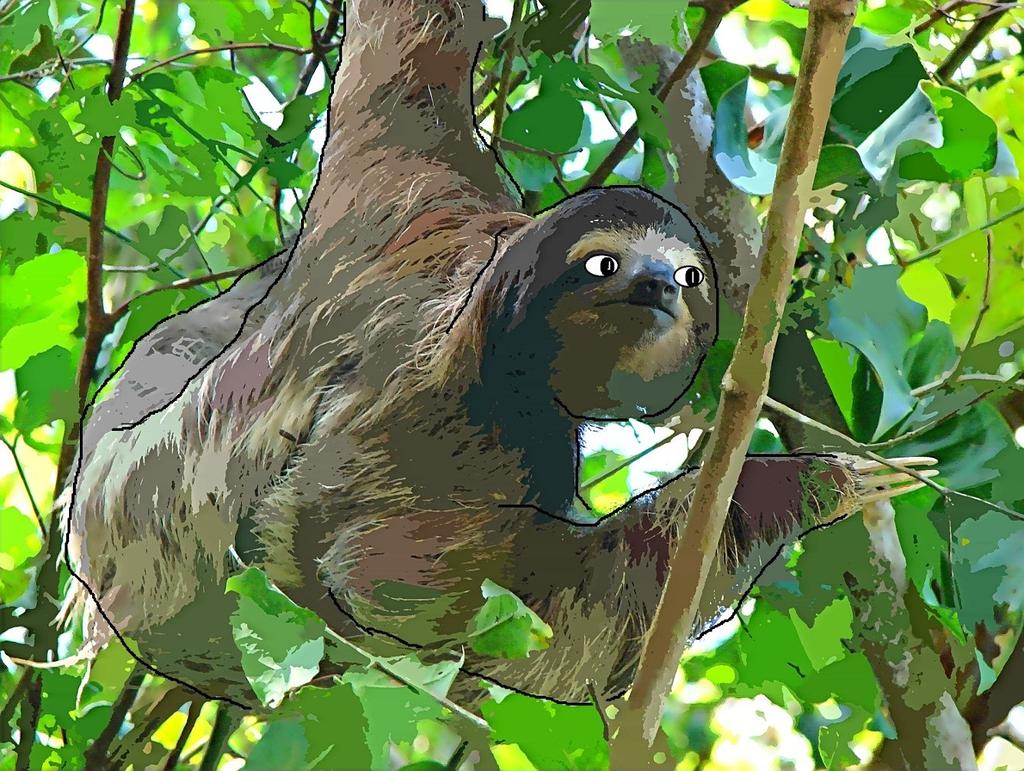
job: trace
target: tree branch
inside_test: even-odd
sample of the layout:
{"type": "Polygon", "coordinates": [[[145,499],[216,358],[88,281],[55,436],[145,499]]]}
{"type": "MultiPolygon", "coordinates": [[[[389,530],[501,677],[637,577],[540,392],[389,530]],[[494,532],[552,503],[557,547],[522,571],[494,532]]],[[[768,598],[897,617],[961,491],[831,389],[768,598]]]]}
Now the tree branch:
{"type": "Polygon", "coordinates": [[[115,739],[128,712],[135,700],[147,673],[147,669],[141,664],[136,662],[128,678],[112,708],[111,714],[106,725],[93,743],[85,753],[85,759],[89,768],[105,768],[107,764],[107,753],[112,743],[115,739]]]}
{"type": "MultiPolygon", "coordinates": [[[[884,457],[868,449],[865,445],[835,429],[819,422],[767,396],[764,405],[793,419],[807,424],[838,439],[848,447],[870,459],[888,466],[896,471],[909,475],[944,496],[955,496],[981,503],[1014,519],[1024,521],[1024,515],[999,503],[992,501],[941,485],[923,474],[884,457]]],[[[1012,381],[1003,381],[1005,385],[1012,381]]]]}
{"type": "Polygon", "coordinates": [[[521,23],[523,0],[515,0],[513,6],[510,25],[503,48],[502,68],[494,105],[494,118],[492,135],[495,140],[500,141],[507,105],[507,101],[510,89],[511,70],[516,48],[516,33],[521,23]]]}
{"type": "Polygon", "coordinates": [[[994,730],[1006,720],[1011,709],[1024,701],[1024,631],[1020,631],[1017,636],[1013,649],[991,687],[969,703],[964,713],[971,727],[972,743],[975,751],[979,753],[991,737],[994,730]]]}
{"type": "Polygon", "coordinates": [[[151,288],[142,292],[127,300],[108,314],[108,318],[111,324],[117,323],[130,309],[131,304],[144,297],[157,293],[170,290],[181,290],[239,276],[252,270],[252,266],[233,269],[191,278],[186,278],[164,285],[151,288]]]}
{"type": "Polygon", "coordinates": [[[795,91],[766,228],[764,259],[744,315],[743,330],[725,378],[714,430],[681,535],[669,563],[669,575],[642,653],[630,696],[621,713],[619,732],[612,744],[613,765],[636,763],[645,756],[660,719],[662,704],[692,630],[703,586],[709,573],[743,463],[745,449],[759,412],[768,383],[769,370],[795,259],[795,254],[805,211],[809,205],[811,188],[846,40],[856,11],[855,0],[816,0],[811,4],[808,30],[801,59],[802,67],[795,91]]]}
{"type": "MultiPolygon", "coordinates": [[[[706,8],[706,13],[702,26],[683,57],[664,83],[658,89],[657,98],[664,103],[675,86],[692,72],[706,50],[725,15],[739,3],[734,0],[721,0],[706,8]]],[[[639,139],[639,123],[637,120],[625,133],[591,175],[583,189],[599,188],[611,174],[616,166],[623,160],[639,139]]]]}
{"type": "Polygon", "coordinates": [[[863,509],[863,520],[870,542],[869,568],[856,577],[850,570],[844,574],[854,612],[854,632],[877,677],[898,735],[897,749],[909,769],[957,768],[969,771],[977,767],[966,722],[959,713],[951,693],[951,685],[937,653],[928,643],[927,617],[923,604],[906,578],[906,562],[895,526],[894,510],[889,500],[866,504],[863,509]]]}
{"type": "MultiPolygon", "coordinates": [[[[85,338],[76,376],[78,391],[78,420],[66,428],[58,461],[54,498],[58,498],[75,457],[81,433],[81,418],[86,407],[90,385],[103,339],[110,329],[103,305],[103,279],[102,266],[103,238],[113,150],[116,137],[111,135],[101,138],[97,154],[89,222],[86,274],[87,292],[85,304],[85,338]]],[[[60,581],[59,559],[62,542],[59,528],[51,527],[46,540],[46,558],[37,575],[37,611],[32,630],[34,635],[33,658],[37,661],[45,661],[56,647],[58,630],[53,622],[56,615],[60,581]]],[[[120,97],[124,85],[135,0],[125,0],[118,23],[113,60],[107,86],[108,100],[112,103],[120,97]]],[[[25,710],[24,702],[18,750],[18,769],[28,762],[31,746],[35,743],[39,709],[25,710]]],[[[24,693],[28,704],[39,704],[42,682],[38,673],[32,679],[24,693]]]]}
{"type": "Polygon", "coordinates": [[[328,4],[330,8],[328,18],[319,37],[312,28],[315,4],[311,4],[310,10],[312,54],[306,62],[298,79],[297,86],[293,94],[293,99],[305,93],[312,79],[318,65],[322,64],[327,73],[327,62],[324,51],[337,33],[340,25],[341,15],[341,0],[334,0],[328,4]]]}
{"type": "Polygon", "coordinates": [[[133,83],[150,72],[189,57],[225,51],[233,51],[251,49],[266,49],[291,53],[299,55],[310,53],[313,49],[270,42],[237,42],[184,51],[162,60],[132,73],[129,79],[129,83],[133,83]]]}
{"type": "Polygon", "coordinates": [[[1009,4],[994,8],[989,12],[981,15],[948,56],[938,67],[935,72],[935,77],[942,81],[948,81],[973,50],[992,30],[1004,15],[1015,4],[1009,4]]]}

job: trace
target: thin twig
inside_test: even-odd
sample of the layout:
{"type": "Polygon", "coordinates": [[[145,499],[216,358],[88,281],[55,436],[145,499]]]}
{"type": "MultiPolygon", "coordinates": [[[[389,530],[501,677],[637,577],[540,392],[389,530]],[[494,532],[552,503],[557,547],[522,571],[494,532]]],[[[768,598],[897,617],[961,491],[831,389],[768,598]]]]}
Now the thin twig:
{"type": "Polygon", "coordinates": [[[179,759],[197,721],[204,703],[202,699],[195,697],[190,704],[184,725],[174,746],[165,760],[162,769],[165,771],[174,771],[178,764],[179,759]]]}
{"type": "Polygon", "coordinates": [[[181,290],[205,284],[239,276],[251,270],[251,266],[243,268],[238,268],[191,278],[180,279],[169,284],[151,288],[136,295],[119,306],[108,315],[112,323],[116,323],[121,318],[130,310],[130,306],[141,298],[157,293],[170,290],[181,290]]]}
{"type": "Polygon", "coordinates": [[[489,732],[490,728],[488,723],[446,697],[434,693],[410,681],[390,668],[377,657],[362,648],[334,631],[328,627],[326,631],[329,637],[340,645],[348,649],[367,662],[366,666],[377,669],[397,682],[425,695],[433,699],[451,711],[467,725],[475,730],[489,732]]]}
{"type": "Polygon", "coordinates": [[[310,53],[312,49],[270,42],[243,42],[239,43],[229,43],[201,49],[196,49],[184,51],[133,72],[130,77],[129,82],[133,83],[143,76],[153,71],[185,58],[204,54],[208,54],[225,51],[233,51],[249,49],[268,49],[302,55],[310,53]]]}
{"type": "Polygon", "coordinates": [[[835,429],[811,418],[767,396],[764,405],[789,417],[826,433],[841,441],[848,447],[870,459],[912,477],[945,497],[954,496],[981,503],[992,509],[1005,514],[1015,519],[1024,521],[1024,515],[1001,504],[950,488],[939,483],[917,471],[882,456],[871,450],[866,450],[863,444],[835,429]]]}
{"type": "Polygon", "coordinates": [[[944,18],[951,21],[961,21],[957,17],[952,16],[952,12],[965,5],[970,4],[970,0],[954,0],[942,6],[936,5],[926,19],[914,27],[913,34],[915,37],[925,31],[944,18]]]}
{"type": "Polygon", "coordinates": [[[935,77],[941,81],[948,81],[976,47],[1000,21],[1003,15],[1009,11],[1012,5],[1001,6],[984,15],[980,16],[971,28],[954,48],[945,60],[936,68],[935,77]]]}
{"type": "MultiPolygon", "coordinates": [[[[749,443],[769,381],[769,373],[781,322],[781,314],[789,289],[804,217],[811,200],[812,184],[827,124],[827,106],[832,102],[845,46],[857,8],[856,0],[813,0],[797,79],[765,230],[765,242],[760,270],[745,308],[740,337],[722,384],[722,392],[710,445],[695,484],[692,502],[680,524],[681,532],[671,550],[664,588],[643,646],[630,693],[616,720],[620,727],[611,745],[611,767],[648,767],[651,763],[650,745],[659,724],[664,701],[693,628],[704,585],[712,567],[749,443]]],[[[705,28],[713,25],[723,6],[708,10],[705,28]]],[[[711,39],[703,28],[700,37],[711,39]]]]}
{"type": "Polygon", "coordinates": [[[144,273],[155,272],[159,270],[161,266],[157,263],[151,263],[147,265],[131,266],[124,266],[105,264],[101,265],[104,272],[124,273],[144,273]]]}
{"type": "MultiPolygon", "coordinates": [[[[724,17],[737,3],[733,0],[721,0],[706,9],[706,13],[702,26],[681,60],[658,90],[656,95],[659,101],[664,102],[670,94],[673,87],[688,76],[699,62],[724,17]]],[[[592,174],[583,189],[589,189],[601,186],[639,140],[639,121],[635,121],[592,174]]]]}
{"type": "Polygon", "coordinates": [[[500,146],[541,157],[558,162],[567,156],[574,155],[580,152],[581,148],[557,152],[529,146],[492,134],[490,136],[492,143],[496,142],[500,146]]]}
{"type": "Polygon", "coordinates": [[[40,509],[36,501],[30,486],[16,449],[17,443],[21,435],[17,434],[13,442],[9,442],[0,434],[0,440],[9,451],[15,464],[16,470],[24,488],[27,496],[42,538],[45,540],[47,536],[47,530],[43,523],[40,509]]]}
{"type": "Polygon", "coordinates": [[[625,460],[611,469],[596,476],[580,484],[580,491],[583,492],[601,483],[630,466],[650,453],[677,438],[677,433],[673,432],[647,447],[641,451],[625,460]]]}
{"type": "Polygon", "coordinates": [[[990,229],[1024,212],[1024,204],[1020,204],[1008,210],[1002,214],[980,225],[970,228],[935,245],[906,260],[904,264],[908,266],[936,255],[948,246],[962,238],[990,229]]]}

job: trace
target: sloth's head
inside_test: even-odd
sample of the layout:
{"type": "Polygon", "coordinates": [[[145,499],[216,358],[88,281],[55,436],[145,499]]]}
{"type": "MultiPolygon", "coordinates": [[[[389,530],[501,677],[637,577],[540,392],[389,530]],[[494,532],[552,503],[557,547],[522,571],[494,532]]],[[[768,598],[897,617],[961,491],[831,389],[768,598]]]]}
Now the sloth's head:
{"type": "Polygon", "coordinates": [[[512,399],[534,396],[553,399],[563,411],[576,418],[603,419],[639,418],[668,410],[690,386],[717,331],[717,288],[714,267],[692,222],[680,209],[641,188],[623,187],[594,190],[571,197],[519,231],[498,255],[493,267],[485,274],[483,291],[493,298],[481,360],[481,376],[488,381],[488,393],[502,392],[512,399]]]}

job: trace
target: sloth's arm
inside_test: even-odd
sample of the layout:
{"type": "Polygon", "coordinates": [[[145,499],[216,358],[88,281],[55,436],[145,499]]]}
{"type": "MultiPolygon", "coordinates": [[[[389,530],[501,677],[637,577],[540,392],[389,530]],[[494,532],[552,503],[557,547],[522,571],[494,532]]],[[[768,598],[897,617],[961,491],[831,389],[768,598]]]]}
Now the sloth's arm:
{"type": "MultiPolygon", "coordinates": [[[[923,483],[905,474],[893,472],[881,464],[846,455],[800,454],[773,456],[749,456],[745,461],[732,501],[712,571],[702,594],[695,633],[705,629],[726,610],[733,608],[775,558],[790,544],[809,532],[839,520],[871,501],[891,498],[921,487],[923,483]]],[[[696,469],[675,478],[650,498],[641,498],[607,525],[620,531],[627,546],[635,554],[644,554],[659,583],[684,518],[679,516],[680,507],[687,508],[696,482],[696,469]]],[[[929,458],[893,459],[905,467],[927,466],[935,462],[929,458]]]]}
{"type": "Polygon", "coordinates": [[[291,271],[305,276],[319,262],[333,263],[376,256],[383,247],[434,229],[454,210],[469,212],[504,210],[515,208],[497,174],[495,155],[484,147],[475,127],[472,110],[472,69],[481,46],[501,27],[486,21],[479,0],[425,0],[394,2],[359,0],[347,3],[342,60],[335,78],[328,117],[329,134],[323,152],[318,180],[305,217],[305,226],[291,271]]]}

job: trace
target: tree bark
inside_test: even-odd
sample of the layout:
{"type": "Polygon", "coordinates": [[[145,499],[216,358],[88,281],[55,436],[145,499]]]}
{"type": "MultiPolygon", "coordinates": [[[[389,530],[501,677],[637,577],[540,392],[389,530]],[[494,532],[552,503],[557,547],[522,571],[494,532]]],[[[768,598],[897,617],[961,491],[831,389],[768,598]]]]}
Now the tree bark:
{"type": "Polygon", "coordinates": [[[662,703],[690,634],[703,586],[707,578],[744,458],[744,454],[768,384],[770,365],[795,259],[795,252],[810,194],[830,104],[856,6],[851,0],[822,0],[811,4],[810,22],[801,59],[803,66],[796,88],[767,223],[763,258],[758,281],[753,287],[745,312],[741,336],[725,379],[714,432],[680,540],[671,559],[669,576],[643,651],[631,694],[619,717],[619,732],[612,744],[613,766],[625,767],[646,757],[661,715],[662,703]]]}
{"type": "Polygon", "coordinates": [[[893,508],[889,501],[865,505],[863,519],[870,542],[871,557],[868,568],[858,577],[847,571],[846,581],[854,608],[854,630],[861,647],[877,675],[898,735],[894,751],[876,758],[875,767],[888,770],[893,767],[912,769],[955,768],[970,771],[977,768],[968,725],[957,709],[951,684],[945,674],[938,655],[928,642],[926,613],[922,602],[906,579],[906,560],[896,531],[893,508]],[[900,754],[904,766],[894,766],[900,754]]]}

